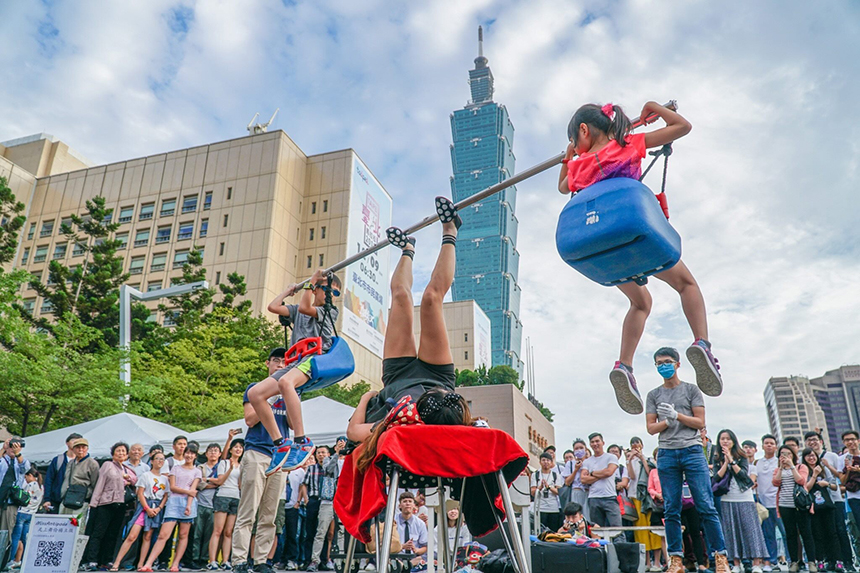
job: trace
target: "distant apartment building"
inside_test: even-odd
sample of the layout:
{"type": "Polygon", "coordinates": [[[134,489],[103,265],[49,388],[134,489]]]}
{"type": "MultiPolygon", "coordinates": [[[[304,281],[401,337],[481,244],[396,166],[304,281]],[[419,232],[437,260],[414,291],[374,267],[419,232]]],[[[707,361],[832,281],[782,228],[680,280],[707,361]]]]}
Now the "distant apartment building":
{"type": "MultiPolygon", "coordinates": [[[[120,240],[130,285],[145,292],[170,286],[178,277],[192,247],[201,248],[209,284],[218,285],[233,271],[245,276],[251,308],[260,313],[285,286],[309,277],[318,267],[327,267],[379,241],[391,219],[392,200],[354,151],[350,149],[308,156],[282,130],[102,165],[94,166],[54,137],[42,134],[0,143],[0,176],[6,177],[18,199],[27,205],[27,222],[22,232],[14,265],[44,280],[50,260],[58,260],[71,267],[83,261],[84,251],[61,234],[61,225],[85,210],[85,201],[101,195],[113,211],[112,221],[121,224],[114,237],[120,240]]],[[[388,255],[383,253],[346,268],[341,274],[344,284],[338,330],[348,338],[356,360],[356,374],[346,382],[365,380],[375,387],[381,386],[382,342],[388,315],[388,255]]],[[[24,304],[36,317],[53,312],[34,290],[23,291],[24,304]]],[[[170,325],[172,314],[162,315],[153,302],[151,319],[170,325]]]]}
{"type": "Polygon", "coordinates": [[[836,369],[828,371],[821,377],[810,379],[813,392],[825,415],[830,440],[836,449],[842,448],[841,434],[846,431],[860,429],[860,365],[847,365],[836,369]]]}
{"type": "Polygon", "coordinates": [[[771,433],[777,437],[780,442],[786,437],[797,437],[802,441],[804,433],[815,428],[821,428],[829,450],[832,443],[824,411],[816,398],[809,379],[802,376],[770,377],[764,392],[764,396],[771,433]]]}

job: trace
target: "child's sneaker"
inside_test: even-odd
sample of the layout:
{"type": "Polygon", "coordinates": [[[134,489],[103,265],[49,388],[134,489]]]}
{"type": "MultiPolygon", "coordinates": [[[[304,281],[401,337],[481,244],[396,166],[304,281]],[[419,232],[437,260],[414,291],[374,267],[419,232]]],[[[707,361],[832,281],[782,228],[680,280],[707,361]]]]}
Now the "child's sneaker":
{"type": "Polygon", "coordinates": [[[292,471],[302,466],[313,453],[315,449],[314,445],[308,437],[304,437],[301,441],[292,443],[289,453],[284,464],[284,471],[292,471]]]}
{"type": "Polygon", "coordinates": [[[283,443],[279,446],[275,448],[270,464],[265,473],[267,477],[281,470],[287,459],[293,444],[292,440],[285,438],[283,443]]]}
{"type": "Polygon", "coordinates": [[[609,378],[615,392],[617,401],[620,407],[629,414],[638,415],[644,411],[644,405],[636,385],[636,381],[631,370],[630,370],[618,360],[610,373],[609,378]]]}
{"type": "Polygon", "coordinates": [[[723,390],[723,385],[718,361],[711,352],[709,344],[703,339],[699,338],[686,350],[686,356],[696,374],[696,383],[704,394],[713,397],[720,396],[723,390]]]}

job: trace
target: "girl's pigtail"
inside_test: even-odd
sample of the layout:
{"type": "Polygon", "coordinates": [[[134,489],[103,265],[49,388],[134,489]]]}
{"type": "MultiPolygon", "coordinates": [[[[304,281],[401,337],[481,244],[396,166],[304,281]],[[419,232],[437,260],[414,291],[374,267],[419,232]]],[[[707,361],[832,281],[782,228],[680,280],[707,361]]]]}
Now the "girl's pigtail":
{"type": "Polygon", "coordinates": [[[632,125],[630,120],[625,114],[620,106],[614,104],[612,108],[614,112],[613,118],[610,122],[609,131],[611,137],[617,142],[619,146],[624,147],[627,143],[625,139],[628,134],[631,130],[632,125]]]}

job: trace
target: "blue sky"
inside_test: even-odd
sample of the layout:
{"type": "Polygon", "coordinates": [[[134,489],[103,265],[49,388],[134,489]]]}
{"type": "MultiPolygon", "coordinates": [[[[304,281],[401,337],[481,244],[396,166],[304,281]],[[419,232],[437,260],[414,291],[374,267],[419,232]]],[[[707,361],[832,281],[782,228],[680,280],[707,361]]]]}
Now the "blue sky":
{"type": "MultiPolygon", "coordinates": [[[[476,54],[476,26],[485,25],[485,52],[496,78],[496,100],[506,105],[516,129],[514,148],[520,170],[562,151],[569,116],[581,103],[613,101],[635,115],[645,101],[676,99],[695,129],[676,145],[670,168],[668,191],[673,223],[684,239],[684,257],[707,297],[713,346],[724,367],[726,393],[708,402],[710,428],[732,427],[743,437],[758,438],[767,428],[761,391],[770,375],[817,375],[843,364],[860,362],[860,251],[857,94],[856,54],[860,52],[860,8],[856,3],[655,1],[433,1],[406,4],[381,0],[362,2],[182,2],[159,0],[143,3],[8,2],[0,4],[0,33],[4,39],[4,65],[0,69],[0,141],[46,130],[94,161],[104,163],[241,136],[253,113],[281,110],[272,128],[284,129],[308,154],[354,147],[395,199],[394,222],[405,226],[427,215],[435,195],[450,192],[450,113],[468,101],[467,73],[476,54]]],[[[613,442],[644,433],[643,421],[617,411],[606,377],[616,357],[625,300],[621,294],[591,283],[564,265],[555,253],[551,219],[566,200],[556,192],[554,172],[520,185],[518,206],[523,324],[536,349],[537,396],[555,410],[558,443],[601,429],[613,442]]],[[[634,366],[644,390],[659,384],[648,351],[665,344],[685,346],[692,341],[674,292],[653,280],[654,308],[634,366]]],[[[418,293],[436,256],[436,230],[420,233],[418,293]]]]}

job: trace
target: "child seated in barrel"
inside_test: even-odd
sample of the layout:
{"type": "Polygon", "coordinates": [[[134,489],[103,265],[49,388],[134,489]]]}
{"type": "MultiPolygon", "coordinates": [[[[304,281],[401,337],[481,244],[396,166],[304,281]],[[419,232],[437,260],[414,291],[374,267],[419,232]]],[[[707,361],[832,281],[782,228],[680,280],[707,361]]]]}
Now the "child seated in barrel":
{"type": "MultiPolygon", "coordinates": [[[[297,390],[311,378],[311,369],[316,356],[312,354],[302,357],[278,370],[259,383],[252,385],[247,392],[248,400],[274,443],[274,455],[265,475],[270,475],[282,469],[291,470],[301,467],[313,452],[315,444],[305,435],[300,398],[297,390]],[[268,401],[279,394],[283,397],[288,422],[294,433],[293,441],[282,435],[268,401]]],[[[285,305],[282,301],[300,291],[298,285],[291,285],[268,305],[269,312],[292,319],[291,346],[310,338],[320,337],[322,354],[331,348],[334,333],[334,323],[337,319],[338,311],[336,307],[325,309],[326,291],[329,287],[335,297],[340,295],[341,281],[337,276],[331,274],[331,288],[324,269],[318,269],[303,288],[299,304],[285,305]]]]}
{"type": "MultiPolygon", "coordinates": [[[[645,104],[640,114],[640,123],[645,124],[660,118],[666,122],[666,126],[644,134],[631,134],[632,124],[619,105],[607,104],[601,106],[590,104],[584,105],[576,111],[568,126],[569,142],[560,174],[558,189],[562,194],[575,193],[593,184],[608,178],[624,177],[639,180],[641,176],[641,160],[645,157],[647,148],[661,147],[689,133],[691,126],[689,122],[673,110],[652,101],[645,104]]],[[[697,384],[705,395],[720,396],[723,387],[718,363],[711,351],[704,299],[696,281],[684,262],[680,260],[676,265],[655,275],[679,293],[683,310],[694,336],[694,342],[686,350],[687,358],[695,370],[697,384]]],[[[620,355],[609,375],[618,402],[622,409],[631,414],[641,414],[645,408],[633,374],[633,359],[652,305],[651,295],[644,285],[628,282],[617,286],[629,300],[630,306],[623,323],[620,355]]]]}

